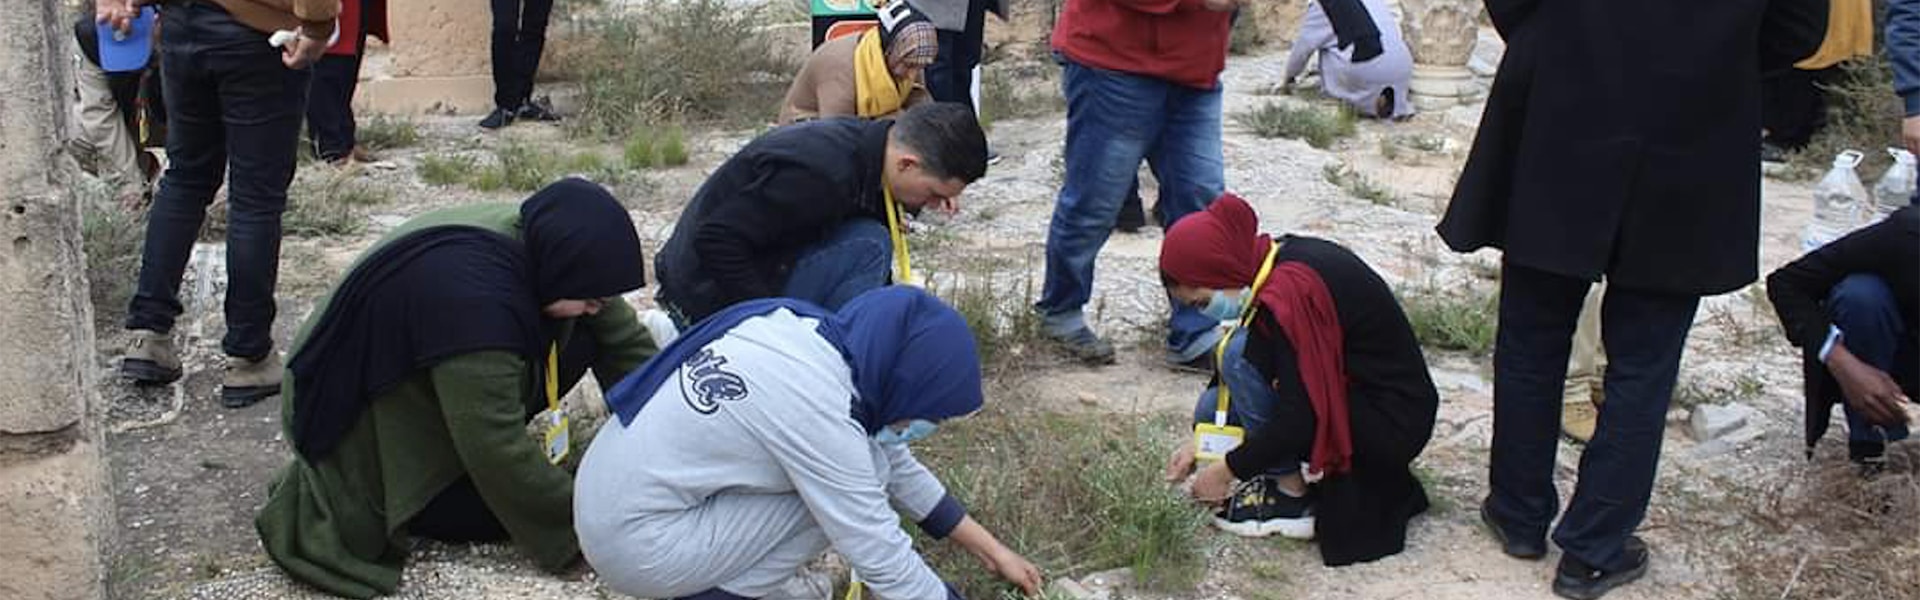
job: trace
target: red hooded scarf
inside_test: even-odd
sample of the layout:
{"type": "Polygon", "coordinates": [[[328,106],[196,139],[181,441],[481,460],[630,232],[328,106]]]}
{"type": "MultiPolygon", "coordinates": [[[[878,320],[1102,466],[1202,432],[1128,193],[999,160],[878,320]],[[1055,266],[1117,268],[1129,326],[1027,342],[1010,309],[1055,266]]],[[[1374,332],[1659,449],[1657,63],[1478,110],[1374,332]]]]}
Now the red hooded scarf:
{"type": "MultiPolygon", "coordinates": [[[[1300,262],[1277,262],[1262,289],[1253,290],[1257,302],[1267,309],[1296,352],[1298,368],[1316,419],[1315,437],[1309,459],[1309,471],[1322,475],[1341,474],[1351,468],[1352,440],[1349,426],[1347,381],[1344,364],[1343,335],[1332,298],[1319,274],[1300,262]]],[[[1178,284],[1214,289],[1235,289],[1252,285],[1272,243],[1270,236],[1259,233],[1257,216],[1244,200],[1230,193],[1222,195],[1204,211],[1185,216],[1167,230],[1159,258],[1161,272],[1178,284]]]]}

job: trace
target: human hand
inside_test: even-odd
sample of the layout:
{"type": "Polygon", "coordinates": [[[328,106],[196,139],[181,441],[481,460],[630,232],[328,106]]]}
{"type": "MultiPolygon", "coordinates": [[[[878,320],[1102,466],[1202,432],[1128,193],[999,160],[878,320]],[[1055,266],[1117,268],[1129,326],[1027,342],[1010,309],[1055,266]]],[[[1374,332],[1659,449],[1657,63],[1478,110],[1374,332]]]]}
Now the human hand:
{"type": "Polygon", "coordinates": [[[1215,462],[1200,470],[1193,482],[1189,493],[1194,499],[1207,504],[1216,504],[1223,503],[1231,497],[1236,479],[1224,460],[1215,462]]]}
{"type": "Polygon", "coordinates": [[[1169,457],[1165,469],[1165,480],[1170,483],[1178,483],[1192,473],[1194,469],[1196,448],[1192,441],[1184,441],[1178,444],[1169,457]]]}
{"type": "Polygon", "coordinates": [[[324,52],[328,44],[325,40],[318,40],[301,35],[297,35],[293,40],[282,46],[282,52],[283,64],[290,69],[304,69],[319,59],[324,52]]]}
{"type": "Polygon", "coordinates": [[[1920,115],[1903,118],[1901,132],[1905,148],[1911,153],[1920,156],[1920,115]]]}
{"type": "Polygon", "coordinates": [[[1206,10],[1218,12],[1230,12],[1239,8],[1241,4],[1242,0],[1204,0],[1206,10]]]}
{"type": "Polygon", "coordinates": [[[138,16],[139,10],[134,7],[133,0],[96,0],[96,22],[109,24],[114,30],[123,34],[131,30],[132,21],[138,16]]]}
{"type": "Polygon", "coordinates": [[[1836,343],[1830,352],[1827,361],[1828,368],[1839,384],[1848,405],[1872,422],[1882,425],[1906,424],[1907,416],[1903,406],[1909,399],[1887,373],[1855,357],[1843,344],[1836,343]]]}
{"type": "Polygon", "coordinates": [[[997,550],[981,556],[986,568],[1005,580],[1019,587],[1023,594],[1031,597],[1041,595],[1042,577],[1038,569],[1025,558],[1001,545],[997,550]]]}

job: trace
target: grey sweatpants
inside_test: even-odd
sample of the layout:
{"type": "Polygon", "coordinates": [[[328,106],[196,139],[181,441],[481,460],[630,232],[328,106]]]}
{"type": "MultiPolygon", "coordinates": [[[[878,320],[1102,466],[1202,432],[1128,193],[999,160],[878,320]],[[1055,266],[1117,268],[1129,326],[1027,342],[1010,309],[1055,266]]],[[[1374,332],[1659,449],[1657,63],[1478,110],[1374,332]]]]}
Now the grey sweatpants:
{"type": "Polygon", "coordinates": [[[714,497],[698,508],[678,513],[652,515],[620,523],[580,523],[577,530],[622,541],[597,545],[593,564],[613,567],[597,569],[599,577],[617,592],[648,598],[667,598],[690,595],[715,588],[749,598],[772,598],[780,586],[829,547],[829,540],[796,494],[722,494],[714,497]]]}

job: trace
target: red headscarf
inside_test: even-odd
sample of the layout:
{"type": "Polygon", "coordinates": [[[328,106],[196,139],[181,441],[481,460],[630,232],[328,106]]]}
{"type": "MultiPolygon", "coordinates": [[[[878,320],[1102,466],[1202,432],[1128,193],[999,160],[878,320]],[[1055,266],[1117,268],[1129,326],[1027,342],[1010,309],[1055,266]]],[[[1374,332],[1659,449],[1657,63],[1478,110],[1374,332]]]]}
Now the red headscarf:
{"type": "MultiPolygon", "coordinates": [[[[1331,295],[1319,274],[1301,262],[1276,262],[1263,288],[1253,291],[1259,304],[1267,308],[1296,352],[1300,375],[1316,418],[1315,436],[1309,459],[1309,471],[1326,475],[1343,473],[1351,467],[1352,447],[1342,331],[1331,295]]],[[[1167,230],[1159,258],[1160,270],[1176,283],[1211,289],[1233,289],[1252,285],[1270,247],[1271,237],[1259,233],[1257,216],[1244,200],[1228,192],[1212,203],[1205,211],[1183,217],[1167,230]]]]}

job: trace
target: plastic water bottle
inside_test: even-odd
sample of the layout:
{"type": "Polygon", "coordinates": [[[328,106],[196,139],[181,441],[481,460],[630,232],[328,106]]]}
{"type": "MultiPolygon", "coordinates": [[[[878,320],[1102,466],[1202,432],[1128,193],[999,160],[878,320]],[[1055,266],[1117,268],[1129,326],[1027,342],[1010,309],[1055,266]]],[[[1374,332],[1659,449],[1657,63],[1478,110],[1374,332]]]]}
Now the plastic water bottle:
{"type": "Polygon", "coordinates": [[[1859,151],[1847,150],[1837,155],[1830,169],[1814,189],[1814,215],[1803,236],[1803,250],[1809,252],[1845,235],[1865,223],[1871,200],[1855,169],[1864,156],[1859,151]]]}
{"type": "Polygon", "coordinates": [[[1874,197],[1875,221],[1882,219],[1899,209],[1908,205],[1916,187],[1916,160],[1913,154],[1902,148],[1888,148],[1887,152],[1894,158],[1894,163],[1877,182],[1873,190],[1874,197]]]}

